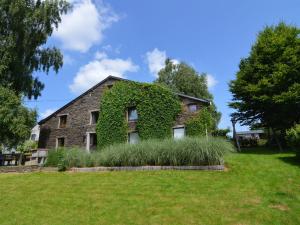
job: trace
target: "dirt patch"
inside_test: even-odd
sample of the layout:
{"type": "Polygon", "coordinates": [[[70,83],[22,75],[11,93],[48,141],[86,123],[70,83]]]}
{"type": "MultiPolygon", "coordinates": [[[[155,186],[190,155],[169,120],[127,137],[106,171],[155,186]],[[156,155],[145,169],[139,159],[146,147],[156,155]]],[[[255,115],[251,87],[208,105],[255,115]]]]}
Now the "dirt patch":
{"type": "Polygon", "coordinates": [[[285,205],[281,204],[273,204],[268,206],[271,208],[276,209],[277,209],[281,211],[288,211],[289,209],[289,207],[285,205]]]}
{"type": "Polygon", "coordinates": [[[255,197],[253,198],[252,198],[248,200],[249,204],[256,205],[260,204],[261,203],[261,199],[259,197],[255,197]]]}
{"type": "Polygon", "coordinates": [[[230,169],[229,165],[225,163],[224,166],[224,170],[222,170],[226,172],[230,171],[230,169]]]}

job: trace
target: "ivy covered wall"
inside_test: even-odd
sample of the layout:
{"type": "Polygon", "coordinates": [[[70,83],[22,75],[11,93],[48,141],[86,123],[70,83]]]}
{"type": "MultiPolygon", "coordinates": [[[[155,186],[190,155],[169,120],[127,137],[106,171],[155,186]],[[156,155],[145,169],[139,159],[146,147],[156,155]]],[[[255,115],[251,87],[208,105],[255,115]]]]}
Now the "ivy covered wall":
{"type": "Polygon", "coordinates": [[[113,87],[105,92],[101,100],[99,118],[97,124],[97,131],[98,147],[100,148],[115,143],[121,143],[126,142],[129,129],[126,114],[129,107],[136,107],[138,116],[138,119],[136,125],[136,129],[141,139],[157,138],[160,139],[170,137],[172,136],[172,127],[176,118],[181,111],[181,105],[178,97],[167,88],[154,84],[121,81],[115,83],[113,87]]]}
{"type": "Polygon", "coordinates": [[[199,111],[192,117],[186,121],[185,125],[186,131],[186,135],[189,136],[205,136],[207,131],[208,136],[209,135],[216,129],[217,123],[216,119],[212,117],[212,109],[209,107],[205,107],[199,111]]]}

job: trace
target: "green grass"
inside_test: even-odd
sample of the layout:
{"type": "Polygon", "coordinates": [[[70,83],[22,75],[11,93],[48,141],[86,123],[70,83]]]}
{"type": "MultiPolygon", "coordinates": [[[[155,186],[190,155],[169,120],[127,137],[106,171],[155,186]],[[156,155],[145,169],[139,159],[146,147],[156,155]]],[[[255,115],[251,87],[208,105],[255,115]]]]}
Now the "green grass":
{"type": "Polygon", "coordinates": [[[160,171],[81,173],[42,173],[20,174],[0,174],[0,193],[1,197],[0,210],[0,224],[14,224],[18,225],[29,224],[49,225],[104,224],[200,224],[211,225],[230,224],[234,225],[241,224],[264,224],[277,225],[300,224],[300,162],[296,161],[293,153],[276,153],[260,149],[256,151],[249,151],[245,153],[233,153],[226,156],[225,161],[229,168],[227,172],[209,171],[160,171]]]}

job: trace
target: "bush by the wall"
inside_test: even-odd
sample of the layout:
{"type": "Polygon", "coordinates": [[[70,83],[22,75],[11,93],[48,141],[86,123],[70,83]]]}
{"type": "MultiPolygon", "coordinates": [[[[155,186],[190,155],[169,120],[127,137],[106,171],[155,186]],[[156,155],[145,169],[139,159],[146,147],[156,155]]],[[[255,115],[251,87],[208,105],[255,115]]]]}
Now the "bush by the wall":
{"type": "Polygon", "coordinates": [[[92,155],[87,153],[86,151],[78,148],[67,148],[69,149],[64,149],[50,150],[48,153],[47,159],[45,165],[48,166],[53,166],[58,167],[59,171],[63,171],[71,167],[88,167],[93,166],[92,155]]]}
{"type": "Polygon", "coordinates": [[[216,125],[215,117],[214,119],[209,108],[208,107],[202,109],[194,116],[188,120],[187,120],[185,124],[186,130],[186,134],[189,136],[205,136],[207,131],[207,134],[211,134],[214,129],[215,129],[216,125]]]}
{"type": "Polygon", "coordinates": [[[136,107],[138,115],[137,130],[142,141],[143,140],[153,138],[161,139],[171,137],[172,133],[171,127],[173,126],[175,120],[181,109],[180,102],[177,96],[168,89],[155,84],[148,84],[124,81],[115,83],[113,87],[105,92],[101,100],[99,118],[97,124],[97,134],[99,146],[98,147],[102,148],[105,146],[116,143],[123,143],[127,141],[128,125],[126,118],[126,112],[129,107],[136,107]]]}
{"type": "Polygon", "coordinates": [[[299,157],[300,157],[300,124],[296,124],[295,126],[291,128],[286,131],[286,138],[288,145],[295,148],[299,157]]]}
{"type": "Polygon", "coordinates": [[[51,166],[58,166],[61,168],[80,167],[99,166],[134,166],[157,165],[167,166],[206,165],[219,165],[224,163],[224,155],[234,149],[231,143],[222,138],[217,138],[211,137],[207,138],[201,137],[189,137],[179,140],[168,139],[162,140],[146,140],[136,144],[117,144],[106,147],[102,151],[89,154],[86,151],[77,149],[68,149],[56,151],[54,150],[49,152],[49,156],[46,165],[51,166]]]}

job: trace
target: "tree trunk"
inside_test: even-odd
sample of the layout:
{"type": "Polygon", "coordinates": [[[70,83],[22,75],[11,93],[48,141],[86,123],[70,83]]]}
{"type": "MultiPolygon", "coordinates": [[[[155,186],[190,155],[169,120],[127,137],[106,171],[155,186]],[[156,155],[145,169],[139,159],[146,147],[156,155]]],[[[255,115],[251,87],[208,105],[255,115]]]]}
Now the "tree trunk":
{"type": "Polygon", "coordinates": [[[271,127],[273,135],[277,145],[278,145],[279,149],[280,152],[284,151],[283,150],[280,142],[277,135],[275,130],[271,127]]]}
{"type": "Polygon", "coordinates": [[[267,127],[267,146],[270,147],[271,147],[272,140],[270,131],[270,127],[267,127]]]}
{"type": "Polygon", "coordinates": [[[240,146],[238,138],[236,134],[235,123],[236,122],[232,120],[233,132],[233,139],[235,140],[237,148],[238,148],[238,152],[241,152],[240,146]]]}

